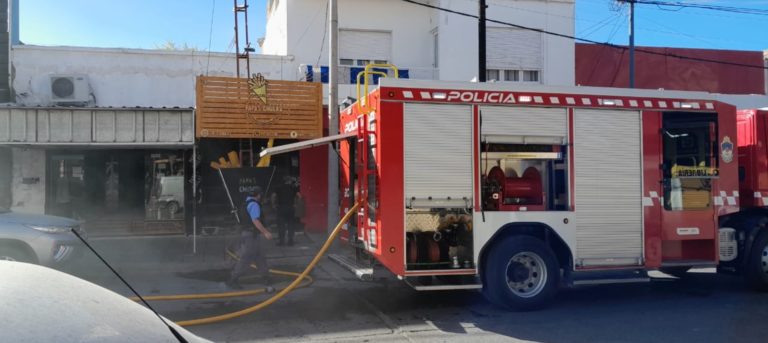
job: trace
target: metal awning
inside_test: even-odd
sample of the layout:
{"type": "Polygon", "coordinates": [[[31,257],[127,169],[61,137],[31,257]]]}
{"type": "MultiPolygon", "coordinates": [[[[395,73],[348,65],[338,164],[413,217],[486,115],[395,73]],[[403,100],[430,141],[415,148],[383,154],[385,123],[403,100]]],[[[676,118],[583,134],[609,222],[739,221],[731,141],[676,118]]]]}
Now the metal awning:
{"type": "Polygon", "coordinates": [[[358,136],[356,132],[348,133],[324,137],[295,143],[293,143],[265,149],[260,152],[259,156],[262,157],[286,153],[288,152],[306,149],[331,143],[345,139],[358,136]]]}

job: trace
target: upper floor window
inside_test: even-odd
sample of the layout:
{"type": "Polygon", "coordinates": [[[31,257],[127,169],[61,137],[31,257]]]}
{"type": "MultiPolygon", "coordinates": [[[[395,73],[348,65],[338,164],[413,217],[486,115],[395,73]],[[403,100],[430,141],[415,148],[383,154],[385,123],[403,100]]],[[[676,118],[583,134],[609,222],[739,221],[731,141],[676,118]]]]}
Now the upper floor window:
{"type": "Polygon", "coordinates": [[[339,64],[339,65],[344,66],[365,66],[372,63],[377,64],[385,64],[389,63],[385,60],[380,60],[358,59],[340,59],[339,64]]]}
{"type": "Polygon", "coordinates": [[[339,61],[340,65],[353,66],[364,66],[370,63],[385,63],[392,60],[391,57],[392,45],[391,32],[385,31],[353,30],[349,29],[339,30],[339,61]]]}
{"type": "Polygon", "coordinates": [[[542,36],[540,32],[504,27],[488,27],[487,32],[487,62],[488,72],[487,79],[500,81],[523,82],[540,82],[542,69],[542,36]]]}
{"type": "Polygon", "coordinates": [[[490,80],[511,82],[540,82],[540,70],[526,70],[504,69],[487,69],[486,74],[486,79],[490,81],[490,80]]]}

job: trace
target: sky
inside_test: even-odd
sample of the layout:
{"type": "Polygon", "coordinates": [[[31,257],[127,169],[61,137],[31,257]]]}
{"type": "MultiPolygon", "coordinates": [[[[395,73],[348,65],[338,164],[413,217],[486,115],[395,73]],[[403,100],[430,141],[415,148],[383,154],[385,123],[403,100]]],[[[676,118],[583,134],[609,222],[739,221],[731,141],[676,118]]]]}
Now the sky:
{"type": "MultiPolygon", "coordinates": [[[[25,44],[139,48],[151,49],[161,47],[167,42],[206,51],[233,52],[234,38],[233,0],[136,0],[127,1],[107,0],[20,0],[20,40],[25,44]]],[[[709,10],[636,4],[636,45],[716,49],[751,50],[768,50],[768,15],[739,14],[709,10]]],[[[613,0],[576,0],[575,19],[575,37],[617,44],[628,44],[628,5],[619,5],[613,0]]],[[[249,0],[249,32],[251,44],[258,49],[257,40],[265,34],[266,0],[249,0]]],[[[754,8],[768,11],[768,0],[688,0],[684,2],[705,3],[711,5],[754,8]]],[[[488,14],[489,19],[506,20],[494,16],[491,10],[488,14]]],[[[486,0],[491,4],[499,0],[486,0]]],[[[559,17],[565,21],[572,18],[559,17]]]]}

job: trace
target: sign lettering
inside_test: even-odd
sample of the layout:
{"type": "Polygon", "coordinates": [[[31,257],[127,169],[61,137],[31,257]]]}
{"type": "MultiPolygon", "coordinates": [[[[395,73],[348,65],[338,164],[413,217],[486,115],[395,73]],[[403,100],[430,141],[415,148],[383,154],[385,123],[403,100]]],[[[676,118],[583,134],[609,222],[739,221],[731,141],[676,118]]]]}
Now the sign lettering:
{"type": "Polygon", "coordinates": [[[495,92],[467,91],[450,91],[445,99],[448,101],[455,101],[481,103],[498,103],[502,104],[511,103],[515,103],[515,98],[513,93],[495,92]]]}

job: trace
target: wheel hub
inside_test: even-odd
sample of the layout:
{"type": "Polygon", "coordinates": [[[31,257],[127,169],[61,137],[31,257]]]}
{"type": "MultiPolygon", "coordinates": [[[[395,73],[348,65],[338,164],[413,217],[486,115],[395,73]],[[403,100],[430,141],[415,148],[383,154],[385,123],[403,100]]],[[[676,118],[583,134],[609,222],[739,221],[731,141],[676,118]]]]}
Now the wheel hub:
{"type": "Polygon", "coordinates": [[[511,292],[519,297],[528,298],[538,295],[544,288],[547,281],[547,273],[545,264],[542,258],[537,254],[529,252],[522,252],[513,256],[507,264],[506,273],[506,282],[511,292]]]}
{"type": "Polygon", "coordinates": [[[517,262],[513,262],[510,268],[509,279],[513,282],[517,283],[522,282],[526,280],[530,277],[531,272],[529,268],[525,265],[521,263],[517,262]]]}

